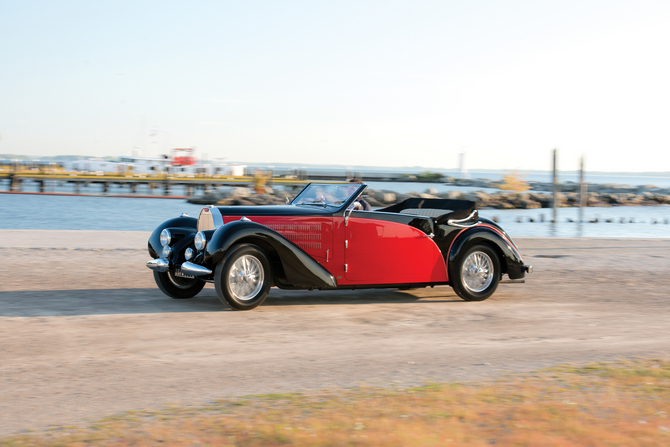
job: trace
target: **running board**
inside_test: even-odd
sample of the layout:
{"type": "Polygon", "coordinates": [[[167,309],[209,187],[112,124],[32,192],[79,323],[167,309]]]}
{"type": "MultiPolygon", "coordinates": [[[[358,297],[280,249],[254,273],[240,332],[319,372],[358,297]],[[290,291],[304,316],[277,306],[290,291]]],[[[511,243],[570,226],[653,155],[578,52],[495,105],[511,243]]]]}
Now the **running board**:
{"type": "Polygon", "coordinates": [[[502,280],[498,283],[504,284],[515,283],[525,283],[525,279],[508,279],[506,280],[502,280]]]}

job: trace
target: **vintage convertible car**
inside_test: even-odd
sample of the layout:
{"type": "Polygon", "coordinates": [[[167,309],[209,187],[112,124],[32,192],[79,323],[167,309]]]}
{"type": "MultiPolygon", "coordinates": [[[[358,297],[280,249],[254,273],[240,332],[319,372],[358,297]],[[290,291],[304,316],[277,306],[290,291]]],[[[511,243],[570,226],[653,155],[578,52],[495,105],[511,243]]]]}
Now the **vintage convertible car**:
{"type": "Polygon", "coordinates": [[[222,302],[237,310],[250,310],[263,303],[272,285],[284,289],[305,289],[414,288],[449,284],[462,299],[470,301],[481,301],[492,295],[506,273],[510,282],[520,282],[533,268],[525,264],[521,253],[510,237],[496,223],[478,216],[474,201],[412,198],[386,208],[373,211],[362,211],[357,200],[367,186],[363,183],[310,183],[287,205],[204,207],[196,219],[185,214],[160,224],[149,237],[148,250],[153,259],[147,263],[159,288],[172,298],[190,298],[199,293],[207,282],[213,282],[218,296],[222,302]]]}

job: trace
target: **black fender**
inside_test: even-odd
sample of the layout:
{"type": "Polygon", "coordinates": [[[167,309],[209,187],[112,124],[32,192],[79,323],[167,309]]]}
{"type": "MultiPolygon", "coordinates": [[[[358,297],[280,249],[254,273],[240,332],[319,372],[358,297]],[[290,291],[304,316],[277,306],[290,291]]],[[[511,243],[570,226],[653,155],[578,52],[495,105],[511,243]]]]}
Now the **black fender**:
{"type": "Polygon", "coordinates": [[[452,274],[451,269],[460,255],[471,245],[475,243],[484,243],[493,247],[501,257],[503,273],[507,273],[510,279],[520,279],[525,276],[524,263],[523,258],[514,244],[508,237],[491,228],[487,227],[474,226],[458,235],[453,242],[450,250],[448,254],[449,268],[449,275],[451,279],[452,274]]]}
{"type": "Polygon", "coordinates": [[[160,258],[163,248],[160,242],[160,235],[164,228],[168,228],[172,234],[173,240],[171,244],[175,253],[179,253],[185,244],[182,239],[188,239],[192,240],[197,230],[197,218],[191,217],[179,217],[165,221],[156,228],[151,235],[148,241],[148,249],[149,253],[152,258],[160,258]]]}
{"type": "Polygon", "coordinates": [[[333,275],[299,247],[279,233],[263,225],[254,222],[241,220],[228,223],[218,228],[212,235],[205,248],[203,264],[213,269],[220,260],[225,257],[229,249],[238,243],[248,243],[256,245],[272,253],[266,253],[272,257],[275,253],[281,263],[284,275],[288,285],[301,288],[336,288],[337,284],[333,275]]]}

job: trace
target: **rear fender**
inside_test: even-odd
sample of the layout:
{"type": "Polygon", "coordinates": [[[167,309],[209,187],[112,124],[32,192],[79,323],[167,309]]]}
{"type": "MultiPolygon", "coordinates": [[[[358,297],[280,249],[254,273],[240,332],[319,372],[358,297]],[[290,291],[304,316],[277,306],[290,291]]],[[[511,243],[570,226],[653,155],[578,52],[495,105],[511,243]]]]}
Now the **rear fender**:
{"type": "Polygon", "coordinates": [[[335,288],[337,284],[333,275],[295,244],[277,232],[263,225],[254,222],[241,220],[228,223],[220,227],[215,231],[205,247],[204,264],[209,268],[214,269],[217,263],[226,256],[227,252],[234,246],[241,243],[247,243],[257,245],[263,248],[270,247],[279,259],[288,285],[300,288],[335,288]]]}
{"type": "Polygon", "coordinates": [[[160,235],[163,230],[167,228],[171,233],[174,241],[170,246],[183,245],[181,239],[190,234],[191,240],[197,231],[197,219],[192,217],[178,217],[166,221],[159,225],[152,233],[148,241],[148,249],[149,253],[152,258],[157,258],[161,257],[161,253],[163,248],[160,242],[160,235]]]}
{"type": "Polygon", "coordinates": [[[471,245],[477,243],[483,243],[489,245],[500,255],[501,259],[503,273],[507,273],[511,279],[519,279],[524,277],[525,275],[523,258],[514,245],[513,242],[494,228],[487,226],[477,226],[462,231],[453,241],[448,254],[450,270],[448,274],[452,275],[451,270],[459,256],[471,245]]]}

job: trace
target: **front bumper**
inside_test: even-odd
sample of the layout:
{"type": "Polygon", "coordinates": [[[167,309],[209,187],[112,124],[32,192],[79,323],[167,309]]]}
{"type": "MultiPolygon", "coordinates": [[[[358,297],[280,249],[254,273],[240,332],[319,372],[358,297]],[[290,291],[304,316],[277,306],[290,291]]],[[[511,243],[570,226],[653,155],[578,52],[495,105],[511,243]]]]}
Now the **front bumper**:
{"type": "Polygon", "coordinates": [[[181,265],[181,270],[184,274],[192,276],[204,276],[212,274],[212,270],[206,268],[200,265],[192,263],[187,261],[181,265]]]}
{"type": "Polygon", "coordinates": [[[166,259],[162,258],[158,258],[150,260],[146,264],[146,266],[151,269],[158,272],[167,272],[169,269],[169,263],[166,259]]]}
{"type": "MultiPolygon", "coordinates": [[[[212,274],[212,270],[206,268],[200,265],[189,262],[184,262],[180,267],[181,271],[184,275],[193,276],[206,276],[212,274]]],[[[162,258],[158,258],[150,260],[146,264],[146,266],[151,269],[158,272],[167,272],[169,269],[169,263],[166,259],[162,258]]]]}

